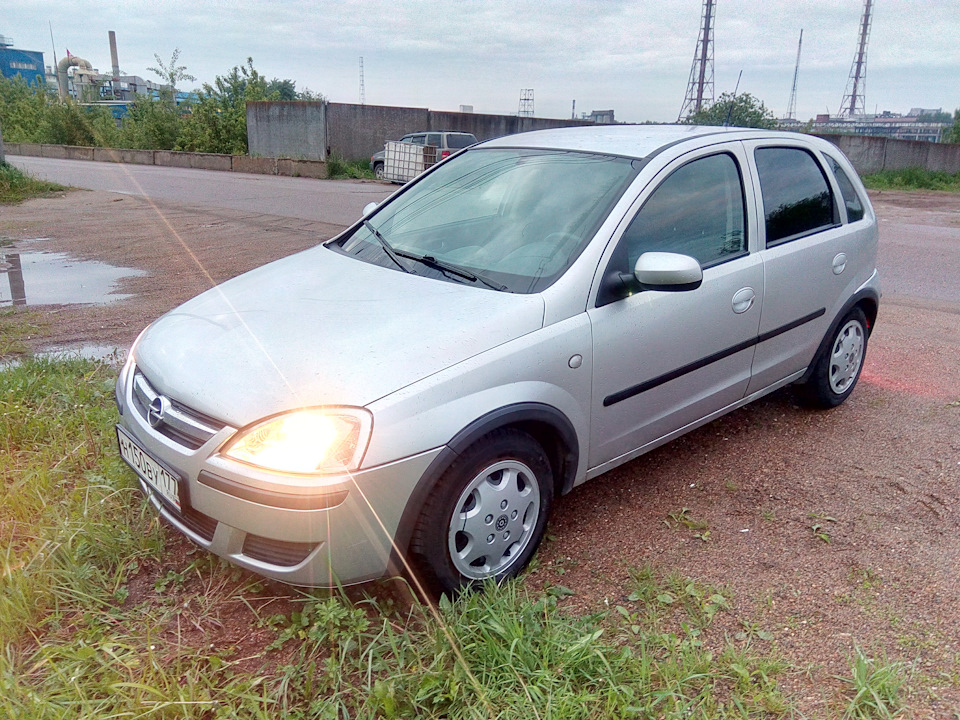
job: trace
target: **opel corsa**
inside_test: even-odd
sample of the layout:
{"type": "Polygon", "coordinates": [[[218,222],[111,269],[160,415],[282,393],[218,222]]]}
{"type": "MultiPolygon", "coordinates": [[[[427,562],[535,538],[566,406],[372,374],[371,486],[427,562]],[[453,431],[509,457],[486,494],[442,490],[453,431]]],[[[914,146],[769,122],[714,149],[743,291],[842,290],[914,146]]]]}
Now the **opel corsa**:
{"type": "Polygon", "coordinates": [[[442,592],[515,575],[529,562],[543,535],[554,497],[776,389],[793,383],[810,404],[832,407],[849,397],[859,377],[880,297],[875,216],[856,172],[835,146],[814,137],[780,132],[685,126],[610,126],[539,131],[482,142],[437,165],[327,242],[224,283],[159,318],[140,335],[117,382],[119,448],[154,507],[166,520],[204,549],[270,578],[310,587],[354,583],[406,569],[442,592]]]}

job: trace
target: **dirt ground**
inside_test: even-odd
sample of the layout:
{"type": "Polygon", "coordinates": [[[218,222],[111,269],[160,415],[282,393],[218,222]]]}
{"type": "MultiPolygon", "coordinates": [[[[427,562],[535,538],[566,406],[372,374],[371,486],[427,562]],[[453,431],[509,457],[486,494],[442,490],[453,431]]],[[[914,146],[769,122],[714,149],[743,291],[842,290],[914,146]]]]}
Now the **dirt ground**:
{"type": "MultiPolygon", "coordinates": [[[[884,298],[860,383],[847,403],[830,412],[801,408],[788,390],[775,393],[581,487],[559,501],[530,583],[563,585],[574,592],[560,603],[572,611],[597,611],[622,603],[629,590],[629,570],[650,563],[661,574],[675,572],[727,590],[733,608],[717,616],[717,632],[746,634],[755,652],[775,648],[797,668],[781,684],[808,715],[829,716],[856,646],[873,656],[908,664],[907,717],[960,719],[960,310],[960,306],[893,295],[884,298]]],[[[38,307],[40,331],[28,341],[35,349],[83,343],[127,347],[150,320],[217,282],[330,237],[338,227],[279,217],[165,205],[111,193],[79,191],[0,209],[0,238],[22,250],[47,250],[147,271],[146,275],[121,281],[116,290],[133,296],[111,304],[38,307]]],[[[955,227],[960,223],[960,195],[881,193],[873,195],[878,217],[903,223],[955,227]]]]}

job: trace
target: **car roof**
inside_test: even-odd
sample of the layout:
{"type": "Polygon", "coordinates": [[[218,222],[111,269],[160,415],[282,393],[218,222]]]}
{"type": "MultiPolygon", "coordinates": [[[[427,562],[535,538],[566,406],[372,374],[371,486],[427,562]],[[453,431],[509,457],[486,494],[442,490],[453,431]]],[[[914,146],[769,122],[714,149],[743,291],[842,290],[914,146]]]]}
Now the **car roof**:
{"type": "Polygon", "coordinates": [[[781,131],[755,130],[733,127],[718,127],[687,125],[604,125],[560,128],[528,132],[505,136],[484,142],[477,147],[490,148],[497,147],[569,150],[600,153],[639,158],[647,158],[665,147],[690,141],[697,145],[705,145],[722,138],[733,140],[774,138],[790,135],[797,137],[810,137],[781,131]]]}

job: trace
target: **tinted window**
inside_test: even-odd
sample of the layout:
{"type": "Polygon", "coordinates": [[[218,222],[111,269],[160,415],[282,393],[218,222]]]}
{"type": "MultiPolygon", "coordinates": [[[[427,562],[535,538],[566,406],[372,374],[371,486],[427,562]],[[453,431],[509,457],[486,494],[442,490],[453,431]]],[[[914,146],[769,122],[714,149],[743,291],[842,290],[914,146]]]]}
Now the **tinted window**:
{"type": "Polygon", "coordinates": [[[811,154],[799,148],[759,148],[754,152],[762,191],[766,226],[766,245],[770,246],[782,241],[835,225],[833,199],[827,182],[819,165],[811,154]]]}
{"type": "Polygon", "coordinates": [[[431,134],[427,135],[426,145],[437,147],[442,147],[442,140],[441,135],[437,133],[438,134],[431,134]]]}
{"type": "Polygon", "coordinates": [[[693,161],[673,172],[649,197],[627,230],[622,241],[627,247],[627,267],[623,270],[630,273],[641,253],[652,251],[672,252],[692,256],[705,266],[746,253],[744,196],[739,169],[733,157],[727,154],[719,154],[693,161]]]}
{"type": "Polygon", "coordinates": [[[840,188],[847,212],[848,222],[854,222],[864,218],[864,207],[853,185],[848,176],[834,158],[828,155],[826,157],[840,188]]]}
{"type": "Polygon", "coordinates": [[[459,149],[464,148],[476,143],[477,141],[476,137],[471,134],[451,134],[447,136],[447,146],[452,149],[459,149]]]}

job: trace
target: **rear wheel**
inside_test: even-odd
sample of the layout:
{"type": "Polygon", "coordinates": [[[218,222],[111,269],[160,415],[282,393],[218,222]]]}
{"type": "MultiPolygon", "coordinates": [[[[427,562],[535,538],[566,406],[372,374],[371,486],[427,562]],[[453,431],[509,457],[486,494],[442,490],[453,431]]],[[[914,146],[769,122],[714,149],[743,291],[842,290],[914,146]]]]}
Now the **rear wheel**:
{"type": "Polygon", "coordinates": [[[527,433],[514,429],[503,429],[490,434],[464,452],[447,471],[421,512],[411,546],[418,567],[431,587],[442,592],[453,592],[489,579],[500,580],[515,576],[528,564],[543,537],[553,497],[553,477],[550,465],[541,446],[527,433]]]}
{"type": "Polygon", "coordinates": [[[863,366],[867,345],[868,333],[866,317],[861,309],[858,307],[851,310],[840,323],[831,343],[816,363],[813,374],[799,389],[802,398],[812,405],[827,408],[835,407],[847,399],[856,384],[863,366]]]}

